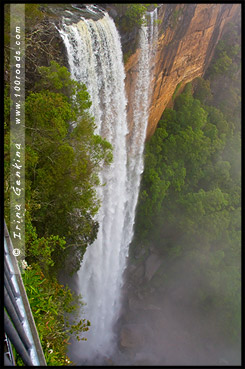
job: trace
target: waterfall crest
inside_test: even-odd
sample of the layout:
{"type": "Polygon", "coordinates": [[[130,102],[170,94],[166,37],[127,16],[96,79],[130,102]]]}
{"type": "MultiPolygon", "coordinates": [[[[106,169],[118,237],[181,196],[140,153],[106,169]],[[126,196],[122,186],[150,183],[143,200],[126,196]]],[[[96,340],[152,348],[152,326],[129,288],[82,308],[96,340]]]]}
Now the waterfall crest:
{"type": "Polygon", "coordinates": [[[130,140],[127,144],[126,138],[128,133],[126,107],[127,102],[125,93],[124,82],[125,77],[120,39],[113,21],[106,12],[104,17],[96,21],[83,18],[76,24],[68,25],[64,22],[60,33],[66,47],[69,65],[72,78],[86,85],[92,101],[91,113],[94,115],[98,133],[108,140],[113,146],[113,153],[114,159],[112,165],[100,174],[101,183],[106,185],[98,188],[98,194],[101,200],[101,207],[98,214],[99,228],[98,236],[95,242],[86,250],[82,264],[78,274],[79,278],[80,292],[86,304],[84,308],[85,317],[91,321],[91,326],[86,336],[88,341],[74,344],[78,353],[75,356],[84,362],[92,362],[98,356],[110,355],[114,350],[116,343],[116,337],[113,330],[120,308],[120,292],[123,281],[123,272],[125,268],[129,245],[132,239],[135,210],[137,202],[140,182],[140,176],[143,170],[143,157],[144,143],[148,118],[148,112],[150,92],[149,90],[151,75],[149,66],[157,33],[154,21],[156,14],[156,9],[150,16],[149,26],[142,26],[140,40],[139,70],[134,100],[133,132],[130,140]]]}

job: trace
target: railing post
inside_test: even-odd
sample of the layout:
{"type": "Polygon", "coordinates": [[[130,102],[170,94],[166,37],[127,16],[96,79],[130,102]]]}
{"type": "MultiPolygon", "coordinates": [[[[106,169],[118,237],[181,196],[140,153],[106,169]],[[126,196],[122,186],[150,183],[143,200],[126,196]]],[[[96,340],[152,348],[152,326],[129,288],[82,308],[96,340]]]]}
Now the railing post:
{"type": "Polygon", "coordinates": [[[24,363],[28,366],[33,366],[33,364],[29,355],[20,338],[16,332],[5,310],[4,311],[4,327],[5,331],[9,338],[11,342],[14,346],[16,350],[21,357],[24,363]]]}
{"type": "MultiPolygon", "coordinates": [[[[4,323],[5,331],[11,342],[22,358],[25,364],[29,366],[47,366],[45,358],[30,306],[16,258],[13,254],[13,248],[6,224],[4,222],[4,240],[5,256],[4,265],[5,273],[4,304],[8,313],[8,315],[4,309],[4,323]],[[11,322],[12,319],[13,325],[11,322]]],[[[6,356],[6,361],[8,360],[6,356]]]]}

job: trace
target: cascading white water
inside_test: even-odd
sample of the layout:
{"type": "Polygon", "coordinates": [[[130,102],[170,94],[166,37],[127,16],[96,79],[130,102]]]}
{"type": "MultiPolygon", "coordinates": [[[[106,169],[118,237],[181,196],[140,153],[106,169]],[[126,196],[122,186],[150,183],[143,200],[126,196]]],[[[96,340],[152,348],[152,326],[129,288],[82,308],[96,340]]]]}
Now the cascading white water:
{"type": "Polygon", "coordinates": [[[93,362],[97,355],[110,355],[114,350],[116,341],[113,330],[114,325],[117,319],[120,306],[120,293],[129,245],[132,239],[135,210],[138,196],[140,181],[140,176],[143,170],[143,150],[148,117],[150,74],[150,60],[157,35],[155,22],[156,10],[150,17],[151,21],[149,26],[142,26],[140,41],[139,71],[134,101],[133,131],[129,148],[126,142],[126,137],[128,133],[124,81],[125,77],[120,39],[113,20],[105,13],[104,17],[96,21],[82,18],[79,23],[70,25],[64,24],[60,32],[67,50],[68,60],[72,78],[86,85],[92,101],[91,113],[94,115],[98,133],[108,140],[113,146],[113,155],[114,159],[112,165],[101,173],[101,182],[107,184],[98,188],[98,194],[101,200],[101,207],[98,215],[99,229],[97,240],[87,249],[80,269],[78,273],[79,277],[80,292],[86,304],[84,309],[86,318],[91,321],[91,326],[86,336],[88,341],[75,344],[77,352],[76,357],[93,362]]]}
{"type": "Polygon", "coordinates": [[[142,174],[144,167],[143,154],[148,120],[150,99],[151,97],[150,83],[153,77],[154,67],[150,70],[151,66],[154,66],[154,59],[157,47],[158,29],[156,19],[157,21],[157,8],[152,12],[148,13],[150,20],[147,25],[142,25],[141,28],[139,38],[139,44],[140,52],[138,64],[138,71],[135,92],[134,90],[133,107],[133,115],[132,134],[127,146],[128,157],[127,176],[127,196],[125,216],[124,237],[124,244],[127,249],[133,237],[133,229],[135,214],[139,191],[141,174],[142,174]]]}

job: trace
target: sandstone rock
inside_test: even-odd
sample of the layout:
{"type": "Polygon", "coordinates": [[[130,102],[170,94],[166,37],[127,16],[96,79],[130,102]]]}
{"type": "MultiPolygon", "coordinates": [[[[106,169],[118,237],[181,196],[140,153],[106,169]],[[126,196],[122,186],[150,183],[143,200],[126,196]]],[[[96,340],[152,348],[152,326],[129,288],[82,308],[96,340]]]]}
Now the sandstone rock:
{"type": "Polygon", "coordinates": [[[128,324],[128,325],[123,326],[120,335],[120,345],[125,348],[133,348],[142,346],[144,344],[145,340],[144,338],[147,333],[143,325],[132,324],[128,324]]]}
{"type": "Polygon", "coordinates": [[[130,310],[133,311],[143,309],[144,311],[144,303],[135,297],[133,296],[134,297],[130,297],[128,301],[130,310]]]}
{"type": "Polygon", "coordinates": [[[147,259],[145,263],[145,277],[147,281],[150,281],[154,275],[156,273],[162,262],[158,255],[153,253],[147,259]]]}
{"type": "Polygon", "coordinates": [[[138,265],[132,276],[134,280],[137,280],[140,284],[142,280],[144,275],[144,267],[141,263],[140,265],[138,265]]]}
{"type": "MultiPolygon", "coordinates": [[[[177,85],[182,81],[182,86],[191,81],[195,78],[203,75],[213,55],[214,49],[222,34],[225,25],[241,13],[241,4],[164,4],[159,7],[159,20],[160,20],[158,45],[156,54],[154,76],[152,82],[152,88],[153,92],[150,106],[148,127],[147,130],[147,139],[152,136],[163,112],[170,101],[177,85]],[[175,10],[182,12],[175,27],[171,27],[171,16],[175,10]]],[[[126,74],[125,84],[128,101],[132,101],[134,93],[137,71],[138,55],[139,49],[129,58],[125,66],[126,74]]],[[[129,129],[132,121],[133,103],[128,108],[128,115],[129,129]]]]}
{"type": "Polygon", "coordinates": [[[147,251],[147,249],[148,248],[144,247],[144,245],[141,245],[141,249],[140,247],[137,253],[135,253],[135,258],[138,259],[142,258],[147,251]]]}
{"type": "Polygon", "coordinates": [[[130,275],[131,274],[136,270],[137,266],[133,263],[132,263],[128,265],[127,267],[127,271],[130,275]]]}
{"type": "Polygon", "coordinates": [[[151,304],[150,304],[146,306],[147,310],[160,311],[162,310],[161,307],[151,304]]]}
{"type": "Polygon", "coordinates": [[[115,366],[115,365],[114,361],[110,358],[105,357],[104,362],[105,360],[105,365],[108,366],[115,366]]]}

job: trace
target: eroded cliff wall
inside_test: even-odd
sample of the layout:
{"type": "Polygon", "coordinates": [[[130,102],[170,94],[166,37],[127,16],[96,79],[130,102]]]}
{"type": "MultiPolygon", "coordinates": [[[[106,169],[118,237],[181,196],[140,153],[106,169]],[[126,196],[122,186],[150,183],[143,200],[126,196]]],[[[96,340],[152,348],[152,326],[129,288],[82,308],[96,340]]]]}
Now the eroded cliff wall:
{"type": "MultiPolygon", "coordinates": [[[[152,81],[152,96],[150,106],[149,122],[147,132],[147,139],[153,134],[160,118],[164,110],[171,101],[172,96],[178,84],[181,83],[181,87],[195,78],[203,75],[213,55],[214,49],[222,34],[225,24],[234,20],[240,13],[240,4],[159,4],[159,35],[155,63],[154,68],[154,77],[152,81]]],[[[128,60],[125,66],[126,74],[126,88],[128,100],[128,110],[129,128],[132,115],[132,99],[137,75],[139,50],[137,50],[128,60]]]]}

